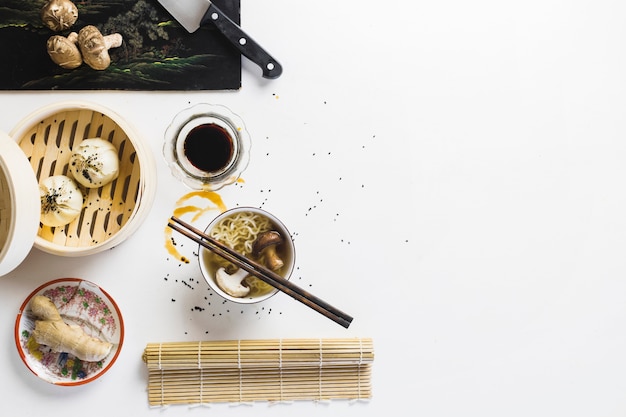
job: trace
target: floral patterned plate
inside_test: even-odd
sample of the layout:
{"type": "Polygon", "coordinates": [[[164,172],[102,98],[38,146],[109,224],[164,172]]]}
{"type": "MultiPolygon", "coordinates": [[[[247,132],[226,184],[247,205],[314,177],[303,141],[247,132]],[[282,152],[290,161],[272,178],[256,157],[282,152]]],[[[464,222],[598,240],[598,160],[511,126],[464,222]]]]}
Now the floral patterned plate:
{"type": "Polygon", "coordinates": [[[22,304],[15,323],[15,340],[19,354],[26,365],[35,375],[52,384],[69,386],[85,384],[104,374],[114,363],[120,353],[124,336],[124,326],[122,316],[116,303],[105,291],[92,282],[75,278],[63,278],[48,282],[32,292],[22,304]],[[55,352],[44,345],[39,345],[31,335],[35,325],[35,320],[29,306],[30,300],[36,295],[46,295],[56,306],[64,321],[71,326],[79,326],[89,335],[111,343],[114,345],[108,356],[100,362],[90,362],[82,361],[67,353],[55,352]]]}

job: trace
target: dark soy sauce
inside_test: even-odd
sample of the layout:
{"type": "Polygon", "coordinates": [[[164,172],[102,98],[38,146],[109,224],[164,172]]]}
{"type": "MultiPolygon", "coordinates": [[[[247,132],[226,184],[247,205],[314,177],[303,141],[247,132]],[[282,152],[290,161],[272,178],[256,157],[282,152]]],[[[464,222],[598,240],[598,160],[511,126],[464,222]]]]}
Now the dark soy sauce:
{"type": "Polygon", "coordinates": [[[196,126],[189,133],[185,139],[184,144],[184,153],[189,162],[198,169],[207,172],[214,172],[226,168],[233,155],[233,140],[228,132],[222,127],[216,124],[210,123],[196,126]]]}

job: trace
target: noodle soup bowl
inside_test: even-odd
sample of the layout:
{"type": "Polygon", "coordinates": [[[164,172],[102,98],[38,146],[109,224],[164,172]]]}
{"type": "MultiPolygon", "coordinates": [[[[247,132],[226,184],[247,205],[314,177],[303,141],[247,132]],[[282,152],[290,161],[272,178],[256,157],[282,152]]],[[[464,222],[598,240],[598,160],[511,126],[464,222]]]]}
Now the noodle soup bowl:
{"type": "MultiPolygon", "coordinates": [[[[295,247],[290,233],[284,224],[276,217],[270,213],[258,208],[250,207],[237,207],[224,212],[211,221],[205,230],[206,234],[210,236],[256,262],[270,269],[271,262],[281,259],[283,266],[273,271],[287,280],[291,277],[295,263],[295,247]],[[266,232],[278,232],[281,241],[271,240],[269,236],[275,237],[276,233],[266,232]],[[255,241],[257,248],[265,246],[265,248],[255,253],[255,241]],[[260,245],[260,240],[268,240],[260,245]]],[[[201,271],[210,288],[216,293],[225,299],[236,303],[245,304],[257,303],[266,300],[279,291],[244,271],[240,271],[237,267],[204,247],[199,246],[199,262],[201,271]],[[244,296],[246,289],[250,290],[244,296]]]]}

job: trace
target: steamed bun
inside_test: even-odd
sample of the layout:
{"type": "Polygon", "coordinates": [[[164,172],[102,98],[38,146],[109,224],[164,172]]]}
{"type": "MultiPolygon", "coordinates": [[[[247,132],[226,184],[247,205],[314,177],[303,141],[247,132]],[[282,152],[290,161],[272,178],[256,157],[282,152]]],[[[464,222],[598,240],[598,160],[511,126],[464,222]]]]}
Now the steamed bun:
{"type": "Polygon", "coordinates": [[[42,224],[52,227],[63,226],[74,220],[81,213],[83,202],[83,197],[82,193],[75,182],[69,177],[62,175],[56,175],[44,179],[40,184],[40,190],[41,212],[40,220],[42,224]]]}
{"type": "Polygon", "coordinates": [[[119,171],[119,163],[118,152],[114,145],[110,142],[100,138],[91,138],[82,141],[73,152],[70,159],[69,168],[75,180],[85,187],[90,188],[97,188],[105,185],[117,178],[119,171]]]}

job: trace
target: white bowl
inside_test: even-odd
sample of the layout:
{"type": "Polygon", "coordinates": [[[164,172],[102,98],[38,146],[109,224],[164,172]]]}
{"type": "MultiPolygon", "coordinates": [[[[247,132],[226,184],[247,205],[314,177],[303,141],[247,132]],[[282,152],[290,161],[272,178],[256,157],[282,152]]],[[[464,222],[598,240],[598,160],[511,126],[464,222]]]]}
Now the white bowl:
{"type": "MultiPolygon", "coordinates": [[[[277,273],[286,279],[289,279],[293,271],[295,263],[295,247],[291,236],[287,228],[280,220],[270,213],[260,209],[252,207],[238,207],[225,211],[212,220],[204,232],[209,235],[215,226],[224,219],[243,212],[249,212],[258,214],[270,220],[272,226],[272,230],[278,231],[283,238],[283,242],[280,247],[281,257],[284,260],[285,264],[277,273]]],[[[268,292],[261,295],[248,296],[242,297],[235,297],[225,292],[217,283],[215,276],[216,267],[212,259],[215,259],[216,255],[206,248],[199,246],[199,260],[200,268],[204,278],[213,291],[225,299],[236,303],[245,304],[257,303],[266,300],[278,292],[278,289],[272,289],[268,292]]]]}

